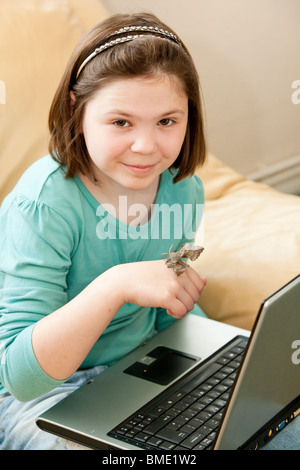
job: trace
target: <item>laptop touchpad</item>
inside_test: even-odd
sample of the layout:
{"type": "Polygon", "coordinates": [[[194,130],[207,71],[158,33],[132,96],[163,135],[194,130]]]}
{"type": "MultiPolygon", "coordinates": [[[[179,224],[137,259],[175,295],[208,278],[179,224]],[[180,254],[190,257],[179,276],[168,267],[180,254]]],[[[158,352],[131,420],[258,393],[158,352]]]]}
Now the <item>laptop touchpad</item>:
{"type": "Polygon", "coordinates": [[[159,346],[150,352],[145,356],[125,370],[123,372],[161,385],[167,385],[193,366],[200,358],[193,356],[165,347],[159,346]]]}

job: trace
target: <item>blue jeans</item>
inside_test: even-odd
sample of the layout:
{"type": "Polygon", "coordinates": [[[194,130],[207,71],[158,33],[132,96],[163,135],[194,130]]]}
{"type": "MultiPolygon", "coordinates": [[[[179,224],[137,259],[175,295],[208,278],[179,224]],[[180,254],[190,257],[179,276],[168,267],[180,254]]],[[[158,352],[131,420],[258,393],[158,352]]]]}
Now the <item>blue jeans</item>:
{"type": "MultiPolygon", "coordinates": [[[[9,394],[0,397],[0,450],[89,450],[84,446],[40,430],[35,423],[35,418],[49,408],[58,402],[103,371],[105,366],[99,366],[83,371],[78,371],[66,382],[42,397],[36,399],[29,402],[23,403],[16,400],[9,394]]],[[[300,450],[300,415],[296,419],[285,428],[272,440],[262,450],[300,450]]]]}

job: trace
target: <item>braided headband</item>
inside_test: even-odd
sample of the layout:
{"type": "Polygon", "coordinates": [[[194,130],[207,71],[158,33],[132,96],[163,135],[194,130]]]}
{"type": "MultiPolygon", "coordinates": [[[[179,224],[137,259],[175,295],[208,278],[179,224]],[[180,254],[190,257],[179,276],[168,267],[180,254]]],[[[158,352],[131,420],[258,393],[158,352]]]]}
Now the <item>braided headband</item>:
{"type": "Polygon", "coordinates": [[[146,36],[142,34],[129,35],[121,37],[118,37],[109,41],[108,38],[112,37],[126,33],[132,32],[136,32],[143,33],[143,32],[152,33],[152,35],[159,35],[167,39],[171,40],[180,45],[181,43],[177,36],[170,32],[169,31],[152,26],[130,26],[128,27],[124,27],[114,32],[111,36],[107,38],[105,43],[99,47],[96,48],[84,61],[79,68],[76,76],[76,80],[77,80],[82,70],[90,60],[91,60],[96,56],[109,48],[114,46],[118,44],[128,42],[140,37],[146,36]]]}

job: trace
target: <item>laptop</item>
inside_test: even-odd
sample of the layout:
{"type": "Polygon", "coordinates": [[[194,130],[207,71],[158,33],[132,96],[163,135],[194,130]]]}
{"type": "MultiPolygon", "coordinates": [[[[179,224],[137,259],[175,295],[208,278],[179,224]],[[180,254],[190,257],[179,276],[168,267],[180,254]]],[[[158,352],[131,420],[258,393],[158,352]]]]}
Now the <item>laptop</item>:
{"type": "Polygon", "coordinates": [[[197,450],[212,449],[217,450],[258,449],[275,436],[300,414],[300,274],[262,302],[252,332],[191,314],[171,325],[99,375],[37,418],[36,423],[43,430],[72,440],[94,449],[116,450],[179,451],[193,452],[197,450]]]}

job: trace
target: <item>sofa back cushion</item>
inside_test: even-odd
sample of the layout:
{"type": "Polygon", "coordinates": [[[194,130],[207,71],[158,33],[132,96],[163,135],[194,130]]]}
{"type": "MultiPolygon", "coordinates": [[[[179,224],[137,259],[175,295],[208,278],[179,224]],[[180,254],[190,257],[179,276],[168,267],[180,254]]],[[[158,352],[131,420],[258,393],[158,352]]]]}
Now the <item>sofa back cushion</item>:
{"type": "Polygon", "coordinates": [[[70,55],[75,46],[86,30],[106,17],[107,13],[100,0],[1,0],[0,5],[0,164],[0,204],[7,193],[11,190],[27,167],[36,160],[48,152],[48,129],[47,124],[49,108],[60,79],[70,55]]]}

